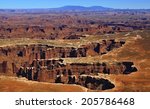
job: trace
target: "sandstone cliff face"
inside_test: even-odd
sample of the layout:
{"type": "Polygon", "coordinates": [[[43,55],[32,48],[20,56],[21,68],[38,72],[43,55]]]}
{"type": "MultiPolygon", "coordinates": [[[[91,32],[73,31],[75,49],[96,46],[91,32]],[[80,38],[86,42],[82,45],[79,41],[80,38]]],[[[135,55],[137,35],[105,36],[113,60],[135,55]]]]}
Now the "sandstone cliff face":
{"type": "MultiPolygon", "coordinates": [[[[46,45],[20,45],[4,47],[0,47],[1,60],[0,62],[3,63],[5,62],[6,63],[5,67],[8,63],[9,64],[8,66],[11,71],[9,71],[15,73],[16,69],[17,71],[17,66],[22,66],[26,65],[27,66],[32,64],[34,60],[43,59],[60,58],[74,58],[81,57],[92,56],[92,54],[97,55],[101,55],[105,54],[110,51],[114,49],[114,48],[118,48],[122,46],[125,42],[117,42],[114,40],[107,40],[109,41],[104,40],[100,43],[93,43],[86,45],[82,45],[82,46],[78,48],[70,47],[57,47],[46,45]],[[11,60],[10,62],[8,61],[11,60]]],[[[1,71],[5,72],[2,70],[1,70],[1,71]]]]}
{"type": "Polygon", "coordinates": [[[112,83],[105,79],[92,77],[92,75],[95,76],[99,74],[99,73],[108,74],[116,74],[114,75],[121,74],[128,74],[137,71],[136,67],[132,66],[135,64],[132,62],[117,62],[112,64],[106,63],[91,63],[93,64],[85,63],[63,63],[63,59],[55,60],[45,60],[41,59],[39,60],[34,60],[32,64],[28,66],[21,67],[16,73],[18,77],[20,76],[25,77],[30,80],[39,81],[49,82],[54,83],[73,84],[78,84],[91,89],[102,90],[103,90],[115,87],[114,86],[112,83]]]}
{"type": "Polygon", "coordinates": [[[122,46],[122,45],[126,43],[122,41],[117,42],[114,40],[104,40],[100,43],[92,43],[87,45],[83,45],[78,48],[70,47],[57,47],[46,45],[20,45],[4,47],[0,47],[0,52],[2,56],[15,56],[24,58],[28,58],[30,62],[30,59],[32,63],[33,59],[42,59],[59,58],[76,57],[86,57],[88,55],[87,51],[91,51],[96,53],[100,55],[105,54],[110,51],[116,48],[118,48],[122,46]]]}
{"type": "Polygon", "coordinates": [[[46,45],[20,45],[9,47],[1,47],[0,50],[1,55],[0,72],[4,74],[7,73],[18,76],[19,77],[25,77],[30,80],[37,81],[49,82],[54,83],[75,84],[78,84],[91,89],[95,89],[99,87],[98,89],[107,89],[106,85],[107,86],[114,87],[110,82],[104,79],[100,78],[96,79],[97,78],[92,78],[91,75],[95,76],[99,74],[99,73],[108,74],[128,74],[133,72],[137,70],[133,65],[135,65],[131,62],[114,62],[113,64],[105,63],[106,62],[98,63],[65,63],[63,62],[63,58],[73,58],[91,56],[93,52],[95,57],[95,55],[101,55],[105,54],[114,49],[121,47],[125,42],[121,41],[116,42],[115,40],[102,40],[102,42],[98,43],[93,43],[86,45],[82,45],[78,48],[70,47],[58,47],[46,45]],[[85,78],[87,79],[80,78],[84,75],[90,75],[85,78]],[[89,77],[92,81],[93,82],[89,82],[89,77]],[[10,59],[8,58],[13,57],[15,58],[10,59]]]}
{"type": "Polygon", "coordinates": [[[6,73],[7,71],[7,61],[4,61],[0,63],[0,73],[6,73]]]}
{"type": "Polygon", "coordinates": [[[79,77],[79,81],[78,84],[93,90],[104,90],[111,89],[115,87],[116,86],[109,81],[109,80],[98,77],[96,77],[88,75],[82,75],[79,77]]]}

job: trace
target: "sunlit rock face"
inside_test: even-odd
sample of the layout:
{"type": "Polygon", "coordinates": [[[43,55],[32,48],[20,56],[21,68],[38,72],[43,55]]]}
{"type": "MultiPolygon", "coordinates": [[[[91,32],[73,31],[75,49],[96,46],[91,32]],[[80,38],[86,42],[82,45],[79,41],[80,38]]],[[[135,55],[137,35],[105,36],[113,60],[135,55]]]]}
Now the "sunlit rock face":
{"type": "Polygon", "coordinates": [[[95,56],[99,56],[107,54],[108,52],[121,47],[126,43],[123,41],[117,41],[110,39],[112,40],[103,40],[99,43],[91,43],[86,45],[82,45],[79,47],[58,47],[47,45],[37,44],[36,46],[35,44],[29,45],[20,45],[9,47],[2,47],[0,48],[0,52],[6,59],[12,57],[14,57],[14,59],[18,59],[20,61],[12,61],[13,59],[11,61],[7,60],[3,60],[0,64],[0,72],[4,74],[9,72],[13,72],[11,74],[16,76],[19,77],[24,77],[28,79],[29,80],[45,82],[57,83],[70,84],[75,84],[83,86],[93,90],[103,90],[110,89],[116,87],[109,80],[101,78],[92,77],[92,76],[96,76],[100,74],[116,74],[114,75],[121,74],[129,74],[138,70],[134,66],[133,68],[134,63],[132,62],[119,62],[109,63],[105,62],[89,63],[74,63],[76,62],[69,63],[65,63],[63,59],[68,58],[75,58],[91,56],[94,54],[95,56]]]}

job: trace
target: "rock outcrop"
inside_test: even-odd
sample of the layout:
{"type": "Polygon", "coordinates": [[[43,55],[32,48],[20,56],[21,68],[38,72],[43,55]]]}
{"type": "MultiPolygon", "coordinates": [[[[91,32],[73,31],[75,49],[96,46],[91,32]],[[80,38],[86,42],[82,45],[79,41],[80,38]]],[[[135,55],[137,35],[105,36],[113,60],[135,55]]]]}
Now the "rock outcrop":
{"type": "Polygon", "coordinates": [[[115,87],[107,80],[98,78],[98,79],[90,77],[91,75],[95,76],[99,74],[99,73],[108,74],[128,74],[137,71],[136,67],[132,66],[134,65],[133,62],[115,62],[111,64],[103,62],[101,63],[91,63],[93,64],[85,63],[65,63],[64,64],[63,59],[55,60],[45,60],[42,59],[38,60],[34,60],[32,64],[28,66],[21,67],[17,73],[17,76],[20,76],[28,78],[29,80],[33,80],[40,81],[56,83],[71,84],[79,84],[83,86],[87,87],[91,89],[96,89],[96,88],[100,89],[100,88],[104,90],[108,88],[109,90],[109,84],[110,86],[111,87],[115,87]],[[83,75],[90,75],[85,77],[87,78],[82,79],[83,75]],[[99,86],[102,85],[101,87],[99,86]],[[91,82],[90,80],[91,78],[91,82]]]}
{"type": "Polygon", "coordinates": [[[77,48],[73,47],[58,47],[47,45],[18,45],[10,47],[1,47],[0,50],[1,56],[6,58],[0,62],[0,72],[4,74],[8,72],[8,71],[12,72],[12,74],[17,76],[20,77],[25,77],[29,80],[47,82],[55,83],[72,84],[76,84],[81,85],[88,88],[96,90],[102,89],[103,90],[111,88],[115,87],[114,86],[111,82],[102,78],[95,78],[91,76],[96,76],[100,74],[100,73],[105,74],[115,74],[113,75],[122,74],[129,74],[138,70],[133,65],[135,64],[132,62],[115,62],[111,63],[107,62],[87,63],[66,63],[64,62],[64,58],[71,58],[84,57],[91,56],[93,52],[95,57],[95,55],[103,55],[114,49],[120,48],[125,43],[124,41],[106,40],[102,40],[102,42],[98,43],[93,43],[85,45],[81,45],[81,46],[77,48]],[[14,59],[9,59],[7,58],[14,57],[14,59]],[[82,76],[84,75],[88,75],[86,77],[82,76]]]}
{"type": "Polygon", "coordinates": [[[10,47],[11,46],[5,47],[0,47],[0,53],[2,56],[11,57],[16,56],[14,57],[28,58],[29,62],[31,62],[35,59],[43,59],[60,58],[66,58],[73,57],[71,58],[81,57],[85,57],[91,54],[89,53],[92,52],[93,52],[98,55],[102,55],[105,54],[110,51],[116,48],[122,47],[121,46],[126,43],[124,41],[120,41],[116,42],[115,40],[104,40],[100,43],[93,43],[85,45],[81,45],[81,46],[77,48],[73,47],[58,47],[47,45],[40,45],[42,44],[36,45],[18,45],[10,47]]]}
{"type": "Polygon", "coordinates": [[[7,61],[4,61],[0,63],[0,73],[6,73],[8,69],[7,66],[8,66],[7,61]]]}

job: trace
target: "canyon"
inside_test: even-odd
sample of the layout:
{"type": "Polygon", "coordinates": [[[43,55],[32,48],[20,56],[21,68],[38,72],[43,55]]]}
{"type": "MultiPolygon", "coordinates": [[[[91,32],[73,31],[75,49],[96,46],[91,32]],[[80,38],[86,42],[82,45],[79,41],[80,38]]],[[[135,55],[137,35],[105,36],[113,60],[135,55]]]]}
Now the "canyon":
{"type": "Polygon", "coordinates": [[[28,12],[21,10],[19,11],[5,11],[7,12],[0,11],[0,87],[0,91],[71,91],[150,91],[149,84],[148,85],[150,75],[148,74],[149,66],[149,42],[150,14],[148,10],[132,11],[134,10],[122,10],[96,11],[92,12],[88,11],[62,11],[64,12],[56,11],[46,11],[43,13],[36,11],[28,12]],[[44,87],[42,88],[38,89],[38,87],[44,87]],[[61,88],[65,86],[65,89],[61,88]]]}
{"type": "Polygon", "coordinates": [[[24,77],[30,80],[44,82],[56,83],[71,84],[76,84],[89,88],[93,90],[103,90],[115,87],[109,80],[98,77],[93,77],[100,73],[107,74],[129,74],[137,71],[137,67],[133,67],[134,63],[132,62],[115,62],[111,63],[111,64],[106,62],[88,63],[64,63],[63,59],[68,58],[78,58],[83,57],[94,56],[98,55],[98,56],[106,54],[112,50],[117,49],[124,45],[126,41],[120,40],[121,41],[116,41],[113,39],[109,40],[102,40],[101,42],[97,43],[96,42],[90,43],[86,45],[81,45],[77,48],[73,47],[57,47],[49,45],[39,45],[41,44],[33,45],[21,45],[10,47],[11,46],[1,47],[0,50],[1,56],[8,58],[15,57],[18,61],[16,62],[12,61],[6,61],[6,60],[1,63],[0,64],[0,72],[6,74],[4,73],[9,73],[10,75],[14,75],[18,77],[24,77]],[[19,63],[19,61],[21,57],[21,61],[19,63]]]}

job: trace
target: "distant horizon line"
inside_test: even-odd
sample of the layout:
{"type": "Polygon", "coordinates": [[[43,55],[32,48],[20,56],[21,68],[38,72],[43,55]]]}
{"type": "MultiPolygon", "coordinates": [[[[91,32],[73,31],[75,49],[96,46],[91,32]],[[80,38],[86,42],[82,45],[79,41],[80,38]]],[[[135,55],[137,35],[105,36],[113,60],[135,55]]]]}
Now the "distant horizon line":
{"type": "Polygon", "coordinates": [[[65,6],[53,7],[45,7],[47,8],[44,7],[40,8],[42,7],[39,7],[35,8],[37,7],[29,8],[0,8],[0,10],[25,10],[36,9],[34,10],[39,9],[57,9],[65,7],[80,7],[87,8],[96,7],[100,7],[112,9],[116,10],[114,9],[118,10],[116,9],[120,10],[118,9],[125,10],[143,10],[141,9],[145,10],[149,10],[150,8],[119,8],[107,7],[98,5],[88,6],[74,5],[63,5],[65,6]]]}

